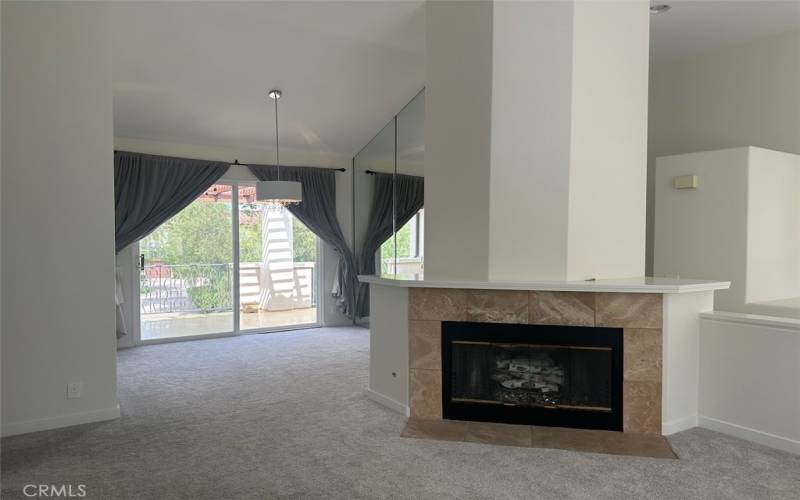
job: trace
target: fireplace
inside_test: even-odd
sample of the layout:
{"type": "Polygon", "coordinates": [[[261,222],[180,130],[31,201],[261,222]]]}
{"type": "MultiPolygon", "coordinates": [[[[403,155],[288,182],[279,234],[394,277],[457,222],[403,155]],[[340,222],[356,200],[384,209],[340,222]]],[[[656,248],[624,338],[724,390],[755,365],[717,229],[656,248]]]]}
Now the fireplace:
{"type": "Polygon", "coordinates": [[[561,326],[443,321],[442,326],[442,389],[443,417],[447,419],[483,421],[622,431],[623,328],[561,326]]]}

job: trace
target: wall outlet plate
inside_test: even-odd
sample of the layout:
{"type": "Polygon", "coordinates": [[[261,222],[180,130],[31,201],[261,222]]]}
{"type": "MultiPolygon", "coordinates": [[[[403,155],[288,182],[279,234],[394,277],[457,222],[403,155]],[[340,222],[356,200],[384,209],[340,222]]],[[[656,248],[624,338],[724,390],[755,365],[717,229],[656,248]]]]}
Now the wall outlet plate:
{"type": "Polygon", "coordinates": [[[67,384],[67,399],[76,399],[81,397],[82,389],[82,382],[72,382],[67,384]]]}

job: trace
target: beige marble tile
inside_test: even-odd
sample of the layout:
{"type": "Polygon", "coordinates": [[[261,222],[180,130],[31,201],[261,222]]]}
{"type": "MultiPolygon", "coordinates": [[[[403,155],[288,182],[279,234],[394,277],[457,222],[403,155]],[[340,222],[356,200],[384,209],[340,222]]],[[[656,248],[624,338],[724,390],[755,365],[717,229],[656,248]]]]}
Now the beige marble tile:
{"type": "Polygon", "coordinates": [[[530,447],[531,443],[531,436],[529,426],[497,423],[481,422],[468,422],[465,437],[465,441],[469,442],[511,446],[530,447]]]}
{"type": "Polygon", "coordinates": [[[440,370],[410,369],[410,385],[409,389],[410,399],[410,410],[411,416],[415,418],[432,419],[442,419],[442,378],[440,370]]]}
{"type": "Polygon", "coordinates": [[[533,426],[531,429],[532,433],[532,446],[537,447],[558,449],[585,452],[674,459],[676,457],[666,440],[662,436],[611,431],[533,426]]]}
{"type": "Polygon", "coordinates": [[[602,452],[605,448],[605,442],[609,439],[607,435],[610,431],[604,431],[580,429],[539,426],[531,426],[532,442],[532,447],[559,449],[574,451],[591,452],[602,452]]]}
{"type": "Polygon", "coordinates": [[[645,329],[625,328],[623,335],[624,352],[623,371],[623,380],[638,381],[662,382],[662,329],[645,329]]]}
{"type": "Polygon", "coordinates": [[[644,434],[661,434],[661,415],[662,411],[661,404],[662,391],[660,382],[640,381],[623,381],[623,431],[644,434]]]}
{"type": "Polygon", "coordinates": [[[491,323],[526,323],[528,316],[528,292],[524,291],[502,290],[467,290],[467,321],[491,323]]]}
{"type": "Polygon", "coordinates": [[[454,441],[463,441],[467,430],[467,422],[451,420],[430,420],[415,418],[409,418],[401,435],[402,437],[454,441]]]}
{"type": "Polygon", "coordinates": [[[633,328],[662,328],[662,294],[636,293],[596,293],[596,326],[603,326],[633,328]]]}
{"type": "Polygon", "coordinates": [[[530,324],[553,325],[584,326],[595,326],[595,293],[577,292],[564,292],[530,291],[529,296],[529,316],[528,320],[530,324]]]}
{"type": "Polygon", "coordinates": [[[466,321],[466,311],[467,295],[466,290],[456,289],[416,288],[409,288],[409,320],[466,321]]]}
{"type": "Polygon", "coordinates": [[[410,368],[415,368],[437,370],[441,370],[441,321],[413,320],[409,320],[409,358],[410,368]]]}

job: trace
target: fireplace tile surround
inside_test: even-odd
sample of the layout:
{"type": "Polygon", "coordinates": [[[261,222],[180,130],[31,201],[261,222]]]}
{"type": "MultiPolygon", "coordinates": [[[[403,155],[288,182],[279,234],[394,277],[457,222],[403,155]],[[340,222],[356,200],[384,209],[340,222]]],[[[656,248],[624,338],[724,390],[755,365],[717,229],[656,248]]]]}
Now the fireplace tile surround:
{"type": "Polygon", "coordinates": [[[662,346],[662,294],[583,292],[410,288],[408,300],[409,377],[410,417],[424,419],[442,419],[441,321],[466,321],[486,323],[516,323],[576,326],[605,326],[623,328],[624,359],[623,374],[623,432],[661,434],[662,420],[661,396],[662,346]]]}
{"type": "Polygon", "coordinates": [[[574,326],[600,326],[622,329],[623,345],[623,430],[632,435],[669,435],[698,426],[699,348],[700,313],[714,309],[714,291],[728,289],[731,282],[672,278],[642,277],[580,281],[479,281],[427,279],[420,275],[374,276],[361,275],[358,279],[370,285],[370,358],[368,396],[374,402],[407,416],[422,415],[414,421],[453,422],[442,418],[442,387],[441,330],[443,321],[574,326]]]}

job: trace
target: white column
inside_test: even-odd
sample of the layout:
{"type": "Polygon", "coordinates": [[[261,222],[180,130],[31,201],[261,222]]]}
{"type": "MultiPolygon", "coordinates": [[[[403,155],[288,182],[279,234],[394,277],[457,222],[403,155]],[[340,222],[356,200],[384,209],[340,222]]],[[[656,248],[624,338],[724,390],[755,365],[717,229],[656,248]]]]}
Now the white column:
{"type": "Polygon", "coordinates": [[[639,276],[644,273],[647,101],[649,44],[649,3],[643,2],[429,2],[427,14],[426,173],[426,278],[517,280],[612,278],[639,276]]]}

